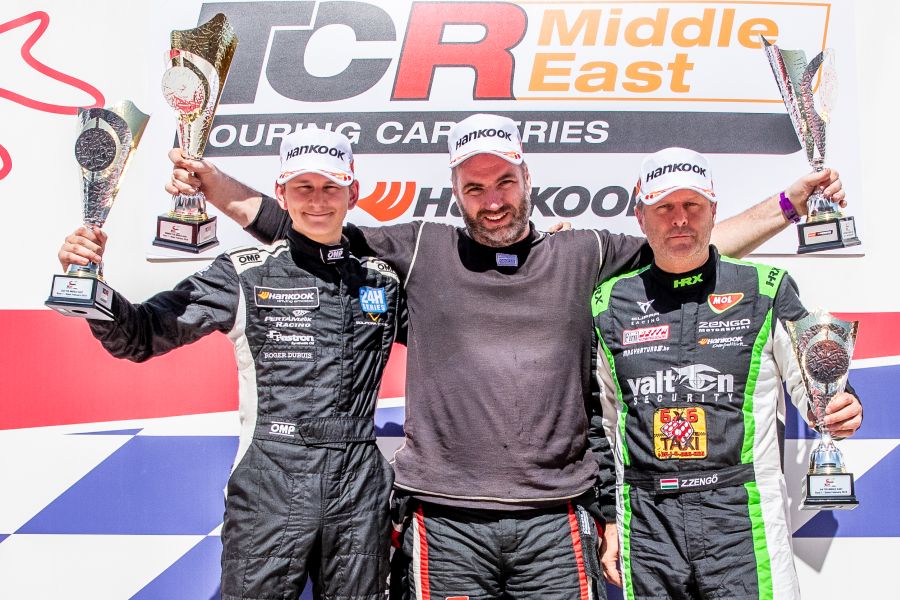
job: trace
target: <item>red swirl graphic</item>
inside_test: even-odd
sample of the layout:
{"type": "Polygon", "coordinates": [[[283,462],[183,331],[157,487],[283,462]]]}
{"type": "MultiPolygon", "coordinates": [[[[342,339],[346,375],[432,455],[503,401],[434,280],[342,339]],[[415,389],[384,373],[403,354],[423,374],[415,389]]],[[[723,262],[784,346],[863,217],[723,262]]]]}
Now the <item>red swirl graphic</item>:
{"type": "Polygon", "coordinates": [[[12,166],[12,162],[11,157],[8,151],[0,144],[0,180],[4,179],[8,175],[11,170],[12,166]]]}
{"type": "MultiPolygon", "coordinates": [[[[72,106],[48,103],[22,95],[0,86],[0,98],[4,98],[35,110],[56,114],[69,115],[75,115],[78,109],[84,107],[102,107],[105,101],[103,94],[95,87],[83,81],[52,68],[38,60],[30,52],[49,27],[50,17],[46,12],[36,11],[0,24],[0,34],[37,21],[38,25],[33,33],[29,36],[21,47],[20,54],[25,63],[44,76],[82,91],[91,96],[94,101],[91,105],[77,106],[72,106]]],[[[9,152],[0,145],[0,159],[2,163],[0,167],[0,181],[11,172],[12,162],[9,152]]]]}

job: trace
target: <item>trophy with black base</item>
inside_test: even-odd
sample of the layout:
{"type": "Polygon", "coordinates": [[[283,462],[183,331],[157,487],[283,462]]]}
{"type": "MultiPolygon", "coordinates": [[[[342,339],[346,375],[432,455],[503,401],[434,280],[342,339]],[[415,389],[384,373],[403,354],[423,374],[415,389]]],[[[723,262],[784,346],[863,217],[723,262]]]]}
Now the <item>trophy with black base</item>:
{"type": "MultiPolygon", "coordinates": [[[[121,179],[140,140],[149,118],[130,102],[126,100],[114,106],[79,110],[80,132],[75,144],[75,156],[82,172],[83,222],[86,227],[102,228],[117,195],[121,179]]],[[[50,295],[45,304],[64,315],[105,320],[112,320],[112,289],[104,282],[102,264],[90,263],[86,266],[70,265],[65,275],[54,275],[50,295]]]]}
{"type": "Polygon", "coordinates": [[[810,407],[815,420],[815,427],[821,436],[818,444],[811,453],[808,473],[804,481],[800,508],[804,510],[821,510],[852,509],[859,505],[855,495],[854,476],[846,471],[841,451],[837,447],[824,423],[826,407],[833,397],[844,390],[858,330],[858,322],[842,321],[825,312],[815,312],[795,322],[786,322],[787,329],[791,337],[793,350],[801,368],[801,373],[809,398],[810,407]]]}
{"type": "MultiPolygon", "coordinates": [[[[823,170],[826,150],[826,130],[836,97],[837,78],[833,63],[833,52],[830,48],[818,54],[807,65],[805,53],[801,50],[783,50],[763,38],[764,48],[796,134],[811,166],[817,172],[823,170]],[[817,110],[813,88],[813,82],[821,65],[818,99],[819,109],[817,110]]],[[[806,222],[798,225],[799,246],[798,254],[860,245],[853,217],[843,215],[837,203],[828,200],[819,188],[807,200],[808,209],[806,222]]]]}
{"type": "MultiPolygon", "coordinates": [[[[171,32],[171,49],[167,56],[170,66],[163,76],[162,90],[167,102],[177,113],[179,145],[186,158],[201,159],[213,124],[214,116],[237,44],[235,32],[223,14],[219,13],[206,23],[194,29],[171,32]]],[[[216,236],[216,217],[208,217],[204,193],[200,190],[195,194],[179,194],[172,197],[172,206],[168,213],[158,217],[154,245],[194,253],[199,253],[218,244],[216,236]]]]}

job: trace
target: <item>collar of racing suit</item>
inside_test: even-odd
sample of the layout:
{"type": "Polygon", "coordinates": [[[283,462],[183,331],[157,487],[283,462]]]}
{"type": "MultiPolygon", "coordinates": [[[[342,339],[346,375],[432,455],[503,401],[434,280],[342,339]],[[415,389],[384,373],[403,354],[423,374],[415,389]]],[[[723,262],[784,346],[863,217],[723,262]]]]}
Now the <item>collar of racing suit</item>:
{"type": "Polygon", "coordinates": [[[349,256],[349,248],[347,239],[342,235],[341,242],[336,245],[322,244],[313,240],[291,228],[288,230],[287,237],[295,263],[301,264],[308,263],[311,258],[323,264],[336,265],[345,261],[349,256]]]}
{"type": "Polygon", "coordinates": [[[480,272],[495,270],[502,272],[512,272],[524,265],[533,246],[545,237],[543,233],[537,231],[533,223],[529,221],[529,233],[525,238],[509,246],[499,247],[486,246],[472,239],[463,228],[464,235],[459,235],[458,249],[461,260],[468,270],[480,272]]]}
{"type": "Polygon", "coordinates": [[[662,270],[654,262],[649,270],[650,274],[662,288],[674,294],[685,295],[691,295],[701,292],[715,283],[716,267],[719,255],[715,246],[710,245],[709,259],[699,268],[683,273],[670,273],[662,270]]]}

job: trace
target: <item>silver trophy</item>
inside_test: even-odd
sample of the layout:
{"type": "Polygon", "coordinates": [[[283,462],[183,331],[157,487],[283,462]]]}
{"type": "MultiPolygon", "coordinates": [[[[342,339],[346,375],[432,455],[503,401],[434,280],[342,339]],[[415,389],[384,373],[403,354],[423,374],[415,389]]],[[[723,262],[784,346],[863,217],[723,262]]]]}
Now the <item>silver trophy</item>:
{"type": "Polygon", "coordinates": [[[859,504],[855,495],[854,476],[846,471],[842,455],[824,424],[826,407],[833,397],[845,389],[851,360],[858,330],[858,322],[842,321],[825,312],[817,311],[795,322],[786,322],[795,356],[800,364],[803,381],[809,396],[810,408],[814,416],[815,426],[821,437],[819,443],[811,453],[808,473],[804,480],[801,508],[805,510],[834,509],[853,509],[859,504]]]}
{"type": "MultiPolygon", "coordinates": [[[[75,145],[75,157],[80,167],[82,183],[83,224],[88,227],[103,228],[119,189],[121,179],[140,140],[149,118],[130,101],[126,100],[118,104],[105,108],[78,109],[79,133],[75,145]]],[[[103,264],[90,263],[86,266],[70,265],[65,275],[55,275],[46,305],[65,315],[108,320],[112,318],[112,289],[103,282],[103,264]]]]}
{"type": "MultiPolygon", "coordinates": [[[[235,32],[223,14],[219,13],[209,21],[193,29],[171,32],[171,50],[167,53],[168,69],[163,76],[162,85],[163,95],[178,117],[178,134],[179,146],[185,155],[194,159],[202,158],[213,123],[214,116],[237,45],[235,32]]],[[[217,245],[216,230],[216,217],[209,217],[206,210],[206,198],[202,191],[192,195],[180,194],[173,196],[171,210],[166,214],[158,217],[154,245],[197,253],[217,245]]]]}
{"type": "MultiPolygon", "coordinates": [[[[807,64],[805,53],[801,50],[783,50],[763,39],[764,49],[797,136],[806,153],[808,162],[816,172],[823,170],[826,151],[826,131],[836,99],[837,82],[833,50],[828,49],[818,54],[807,64]],[[818,109],[813,84],[821,66],[821,74],[818,86],[818,109]]],[[[842,214],[838,205],[824,196],[819,188],[807,200],[808,212],[806,222],[798,225],[799,244],[798,254],[857,245],[861,243],[857,235],[854,218],[842,214]]]]}

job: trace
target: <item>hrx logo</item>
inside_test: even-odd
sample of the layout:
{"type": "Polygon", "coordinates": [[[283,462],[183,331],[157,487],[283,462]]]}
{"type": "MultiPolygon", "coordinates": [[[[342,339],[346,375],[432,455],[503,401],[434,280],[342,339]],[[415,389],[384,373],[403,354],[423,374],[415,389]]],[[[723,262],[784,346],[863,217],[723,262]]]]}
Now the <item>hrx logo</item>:
{"type": "Polygon", "coordinates": [[[691,286],[702,282],[702,273],[697,273],[697,274],[676,280],[673,283],[673,288],[678,289],[678,288],[691,286]]]}

